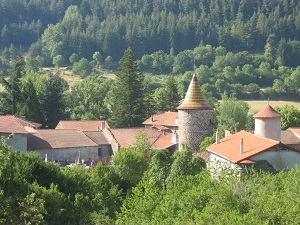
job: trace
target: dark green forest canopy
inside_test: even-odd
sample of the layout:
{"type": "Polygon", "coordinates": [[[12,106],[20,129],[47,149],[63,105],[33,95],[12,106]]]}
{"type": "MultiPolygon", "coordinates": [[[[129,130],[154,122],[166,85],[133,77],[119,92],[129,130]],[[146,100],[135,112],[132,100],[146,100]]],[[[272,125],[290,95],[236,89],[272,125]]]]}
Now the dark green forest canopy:
{"type": "Polygon", "coordinates": [[[73,0],[59,1],[53,0],[41,1],[1,0],[0,5],[0,27],[1,33],[0,38],[1,48],[8,47],[12,44],[18,47],[27,48],[33,43],[41,39],[43,43],[39,50],[46,54],[45,49],[54,49],[53,42],[59,43],[59,48],[50,54],[51,58],[61,53],[66,59],[74,52],[81,56],[90,59],[95,51],[99,51],[104,57],[111,56],[116,62],[120,59],[125,49],[129,47],[133,50],[138,58],[146,54],[161,50],[167,53],[176,54],[186,49],[191,49],[201,44],[210,44],[214,46],[224,46],[230,51],[255,50],[263,50],[267,39],[270,34],[274,34],[277,44],[281,39],[290,40],[300,40],[300,9],[298,0],[273,1],[265,0],[242,0],[186,0],[182,1],[176,0],[151,0],[135,1],[103,0],[73,0]],[[49,24],[54,24],[49,35],[45,30],[49,24]],[[72,9],[67,10],[71,5],[72,9]]]}

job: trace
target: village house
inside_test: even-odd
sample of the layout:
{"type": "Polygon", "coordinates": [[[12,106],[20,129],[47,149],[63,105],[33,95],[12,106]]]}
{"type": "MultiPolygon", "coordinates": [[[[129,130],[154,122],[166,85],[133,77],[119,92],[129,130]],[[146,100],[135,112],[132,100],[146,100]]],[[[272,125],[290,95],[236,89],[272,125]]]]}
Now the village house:
{"type": "Polygon", "coordinates": [[[207,150],[210,156],[208,166],[212,171],[218,174],[222,169],[231,169],[238,173],[250,167],[267,170],[274,172],[291,169],[300,164],[300,157],[299,140],[299,136],[294,135],[300,129],[290,129],[287,131],[281,131],[281,115],[274,110],[268,103],[262,110],[253,116],[255,120],[255,129],[254,133],[245,131],[241,131],[221,139],[218,131],[216,134],[216,142],[208,147],[207,150]]]}
{"type": "Polygon", "coordinates": [[[14,116],[0,116],[0,135],[8,139],[6,143],[15,149],[22,151],[26,151],[37,152],[40,156],[46,160],[53,161],[75,162],[79,163],[83,162],[89,162],[93,159],[100,159],[114,154],[122,148],[135,147],[136,135],[140,132],[145,133],[149,142],[150,148],[157,149],[164,149],[177,150],[178,138],[176,134],[151,128],[144,127],[136,128],[119,128],[111,129],[105,120],[84,121],[67,121],[63,120],[59,122],[55,129],[39,129],[41,125],[27,120],[24,118],[17,118],[14,116]]]}
{"type": "Polygon", "coordinates": [[[0,137],[6,139],[6,143],[13,148],[20,151],[26,151],[27,149],[27,141],[28,131],[24,128],[28,125],[23,126],[20,121],[19,119],[12,115],[1,115],[0,118],[0,137]]]}
{"type": "Polygon", "coordinates": [[[152,128],[163,131],[167,131],[177,132],[178,130],[178,112],[173,112],[167,111],[169,112],[160,112],[156,114],[153,115],[142,123],[146,127],[152,128]]]}
{"type": "MultiPolygon", "coordinates": [[[[136,138],[139,133],[145,133],[151,149],[158,149],[181,150],[184,144],[190,147],[197,153],[199,149],[199,145],[204,138],[212,135],[212,127],[211,118],[212,108],[208,105],[202,92],[196,76],[194,75],[189,86],[185,99],[178,108],[178,112],[166,112],[153,115],[144,122],[145,127],[131,128],[110,128],[105,120],[81,121],[59,121],[55,129],[40,129],[41,125],[21,118],[9,115],[0,117],[0,136],[7,138],[7,143],[17,150],[24,151],[33,151],[39,153],[41,157],[50,160],[60,160],[71,162],[89,161],[93,159],[100,159],[114,154],[122,148],[135,147],[136,138]]],[[[274,110],[269,104],[254,116],[255,122],[255,132],[241,131],[221,139],[217,131],[216,142],[207,148],[209,168],[220,172],[223,168],[220,164],[224,165],[236,171],[241,171],[248,167],[252,167],[267,169],[274,172],[293,168],[300,163],[300,128],[290,128],[285,131],[281,131],[281,115],[274,110]]]]}

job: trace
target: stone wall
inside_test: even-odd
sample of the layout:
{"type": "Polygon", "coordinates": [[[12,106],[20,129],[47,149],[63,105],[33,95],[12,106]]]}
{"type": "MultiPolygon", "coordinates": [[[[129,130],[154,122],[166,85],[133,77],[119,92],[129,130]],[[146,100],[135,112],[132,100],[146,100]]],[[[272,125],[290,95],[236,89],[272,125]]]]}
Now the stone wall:
{"type": "Polygon", "coordinates": [[[2,134],[0,135],[1,137],[3,136],[7,139],[6,143],[14,149],[16,150],[23,151],[27,151],[27,134],[2,134]]]}
{"type": "Polygon", "coordinates": [[[192,148],[195,151],[199,151],[199,145],[204,138],[212,135],[212,131],[211,116],[212,111],[210,110],[179,110],[179,150],[182,150],[183,144],[185,144],[192,148]]]}
{"type": "Polygon", "coordinates": [[[111,145],[111,149],[112,149],[114,155],[119,149],[119,145],[115,139],[109,128],[107,128],[103,130],[103,134],[107,140],[110,145],[111,145]]]}
{"type": "Polygon", "coordinates": [[[36,150],[33,152],[38,152],[36,153],[40,154],[41,158],[45,158],[46,153],[49,161],[57,160],[62,161],[67,161],[70,163],[74,163],[79,156],[80,154],[80,163],[83,158],[85,162],[90,160],[88,159],[93,159],[97,158],[98,160],[98,146],[95,147],[88,147],[72,148],[54,149],[50,149],[36,150]]]}

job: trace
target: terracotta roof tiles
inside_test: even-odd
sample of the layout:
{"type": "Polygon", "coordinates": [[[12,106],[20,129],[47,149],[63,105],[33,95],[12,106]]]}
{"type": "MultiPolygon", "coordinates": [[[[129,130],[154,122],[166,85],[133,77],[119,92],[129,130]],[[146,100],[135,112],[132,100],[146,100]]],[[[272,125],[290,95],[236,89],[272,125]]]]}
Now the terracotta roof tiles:
{"type": "Polygon", "coordinates": [[[254,115],[252,116],[255,118],[280,118],[281,116],[281,114],[280,114],[273,109],[268,103],[263,109],[254,115]]]}
{"type": "Polygon", "coordinates": [[[110,129],[111,132],[116,140],[119,144],[121,148],[132,147],[134,147],[134,144],[136,140],[136,135],[140,132],[144,132],[146,133],[150,144],[152,145],[162,134],[162,132],[154,129],[142,127],[138,128],[118,128],[110,129]]]}
{"type": "Polygon", "coordinates": [[[294,135],[295,134],[300,140],[300,128],[289,128],[288,130],[292,131],[294,135]]]}
{"type": "Polygon", "coordinates": [[[75,129],[83,131],[97,131],[100,129],[101,123],[102,122],[104,122],[106,128],[109,128],[109,126],[105,120],[92,120],[72,121],[60,120],[56,128],[57,129],[75,129]]]}
{"type": "MultiPolygon", "coordinates": [[[[289,130],[281,131],[281,142],[287,145],[300,145],[300,136],[298,138],[297,135],[295,133],[288,129],[289,130]]],[[[300,131],[300,129],[298,130],[300,131]]],[[[300,134],[300,132],[298,133],[300,134]]]]}
{"type": "Polygon", "coordinates": [[[102,131],[84,131],[85,136],[86,135],[92,140],[96,143],[100,145],[109,145],[109,144],[102,131]]]}
{"type": "Polygon", "coordinates": [[[221,139],[219,144],[213,144],[208,147],[207,150],[223,157],[236,163],[247,159],[255,155],[267,150],[280,144],[280,142],[269,139],[252,134],[245,131],[241,131],[225,138],[221,139]],[[240,143],[243,138],[243,152],[241,155],[240,148],[240,143]]]}
{"type": "Polygon", "coordinates": [[[152,116],[143,122],[144,125],[153,125],[158,126],[156,125],[165,126],[177,126],[179,125],[175,122],[177,118],[178,120],[178,112],[163,112],[165,113],[156,114],[152,116]]]}
{"type": "Polygon", "coordinates": [[[155,141],[151,147],[155,149],[165,149],[174,145],[175,145],[177,144],[172,142],[172,137],[173,133],[168,133],[164,135],[162,135],[156,142],[155,141]]]}
{"type": "Polygon", "coordinates": [[[3,116],[0,116],[0,133],[13,134],[11,133],[20,134],[26,134],[28,133],[15,116],[11,115],[7,115],[3,116]]]}
{"type": "Polygon", "coordinates": [[[29,134],[28,137],[28,149],[30,150],[49,149],[70,148],[83,147],[87,147],[98,146],[98,144],[93,141],[88,137],[81,131],[77,130],[54,129],[45,130],[42,129],[37,131],[39,132],[35,134],[29,134]]]}

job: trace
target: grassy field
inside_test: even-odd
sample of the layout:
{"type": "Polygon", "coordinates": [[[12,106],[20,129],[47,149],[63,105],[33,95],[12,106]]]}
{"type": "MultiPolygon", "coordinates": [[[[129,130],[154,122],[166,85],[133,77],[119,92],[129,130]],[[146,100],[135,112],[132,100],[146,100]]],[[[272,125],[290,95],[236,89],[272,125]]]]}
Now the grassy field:
{"type": "MultiPolygon", "coordinates": [[[[250,100],[252,101],[244,101],[247,102],[249,104],[250,108],[249,112],[252,114],[253,113],[255,113],[259,111],[264,107],[265,107],[268,102],[267,100],[265,101],[254,101],[250,100]]],[[[273,107],[277,106],[281,107],[285,105],[293,105],[300,110],[300,102],[290,101],[269,101],[269,104],[273,107]]]]}

